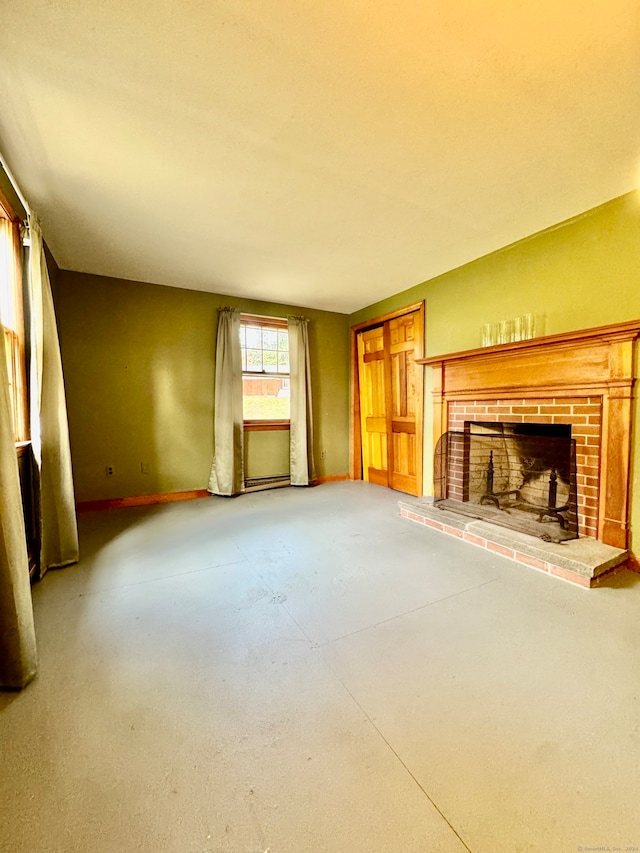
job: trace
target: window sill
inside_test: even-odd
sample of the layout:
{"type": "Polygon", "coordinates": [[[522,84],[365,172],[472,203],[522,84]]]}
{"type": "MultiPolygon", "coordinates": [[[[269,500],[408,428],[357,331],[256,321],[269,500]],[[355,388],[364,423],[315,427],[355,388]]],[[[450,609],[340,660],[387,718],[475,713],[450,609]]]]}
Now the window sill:
{"type": "Polygon", "coordinates": [[[290,430],[290,421],[270,421],[253,420],[251,421],[244,421],[244,431],[265,431],[286,430],[290,430]]]}

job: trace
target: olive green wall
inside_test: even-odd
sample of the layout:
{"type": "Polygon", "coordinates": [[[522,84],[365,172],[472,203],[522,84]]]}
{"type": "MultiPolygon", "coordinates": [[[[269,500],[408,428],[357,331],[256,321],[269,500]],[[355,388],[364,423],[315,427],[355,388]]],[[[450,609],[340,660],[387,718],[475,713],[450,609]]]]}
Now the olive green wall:
{"type": "Polygon", "coordinates": [[[545,335],[612,323],[640,316],[640,193],[631,193],[600,206],[575,219],[528,238],[354,313],[349,317],[351,325],[422,299],[426,299],[426,346],[428,356],[481,346],[480,329],[482,324],[528,312],[545,315],[545,335]]]}
{"type": "MultiPolygon", "coordinates": [[[[217,308],[229,304],[246,312],[275,316],[303,312],[309,319],[318,475],[342,474],[348,472],[348,319],[345,315],[77,273],[59,271],[56,292],[56,307],[67,396],[76,499],[82,501],[206,488],[212,458],[214,365],[217,308]],[[113,466],[114,475],[106,477],[106,466],[113,466]]],[[[251,477],[288,473],[288,432],[247,433],[247,472],[251,477]]]]}
{"type": "MultiPolygon", "coordinates": [[[[426,355],[434,355],[474,348],[481,345],[481,325],[530,312],[543,319],[544,334],[554,334],[640,318],[640,194],[634,192],[609,202],[575,218],[354,313],[348,318],[353,325],[423,299],[426,307],[426,355]]],[[[638,445],[640,407],[636,399],[632,470],[632,529],[640,530],[640,455],[638,445]]],[[[432,490],[432,460],[430,452],[433,425],[431,403],[432,374],[428,366],[425,370],[425,494],[432,490]]]]}
{"type": "Polygon", "coordinates": [[[285,430],[275,431],[245,431],[244,439],[245,443],[245,477],[250,478],[270,477],[282,475],[289,476],[289,432],[285,430]]]}

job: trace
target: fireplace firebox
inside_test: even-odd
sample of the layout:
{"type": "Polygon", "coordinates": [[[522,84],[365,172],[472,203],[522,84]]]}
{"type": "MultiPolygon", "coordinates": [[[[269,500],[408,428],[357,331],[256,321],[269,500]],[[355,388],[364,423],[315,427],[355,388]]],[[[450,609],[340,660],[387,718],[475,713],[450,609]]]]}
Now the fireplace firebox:
{"type": "Polygon", "coordinates": [[[448,431],[442,435],[436,446],[434,462],[435,484],[434,504],[440,508],[481,519],[551,541],[559,542],[578,537],[578,511],[576,461],[576,443],[571,437],[571,426],[567,424],[478,422],[465,422],[463,431],[448,431]]]}

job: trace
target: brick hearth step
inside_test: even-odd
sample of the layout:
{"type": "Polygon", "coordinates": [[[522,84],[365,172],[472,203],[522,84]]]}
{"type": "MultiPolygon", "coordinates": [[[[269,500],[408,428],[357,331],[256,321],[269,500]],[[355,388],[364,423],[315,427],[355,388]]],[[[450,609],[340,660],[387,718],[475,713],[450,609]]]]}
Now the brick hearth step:
{"type": "Polygon", "coordinates": [[[398,501],[401,516],[437,531],[461,539],[470,544],[493,552],[526,566],[587,588],[595,586],[604,575],[623,566],[629,557],[629,551],[604,544],[595,539],[584,537],[559,544],[545,541],[521,532],[499,527],[488,522],[469,518],[434,506],[432,498],[398,501]]]}

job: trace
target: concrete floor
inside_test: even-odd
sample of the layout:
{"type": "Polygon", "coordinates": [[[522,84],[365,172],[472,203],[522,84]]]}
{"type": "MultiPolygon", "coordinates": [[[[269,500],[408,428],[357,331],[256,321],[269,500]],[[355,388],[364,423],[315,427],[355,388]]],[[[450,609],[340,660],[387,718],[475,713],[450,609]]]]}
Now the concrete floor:
{"type": "Polygon", "coordinates": [[[640,575],[624,572],[599,589],[583,590],[399,518],[396,492],[361,483],[337,483],[306,490],[289,489],[80,516],[82,561],[77,567],[50,573],[33,590],[40,655],[40,676],[23,694],[0,694],[0,850],[15,853],[200,853],[517,853],[640,848],[640,575]]]}

